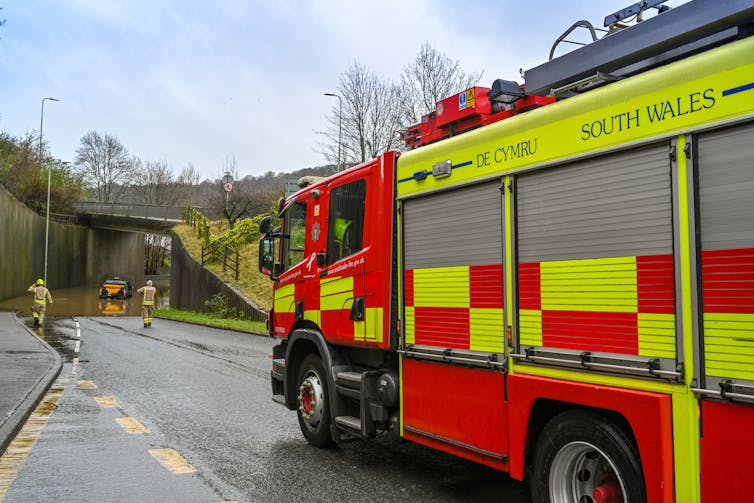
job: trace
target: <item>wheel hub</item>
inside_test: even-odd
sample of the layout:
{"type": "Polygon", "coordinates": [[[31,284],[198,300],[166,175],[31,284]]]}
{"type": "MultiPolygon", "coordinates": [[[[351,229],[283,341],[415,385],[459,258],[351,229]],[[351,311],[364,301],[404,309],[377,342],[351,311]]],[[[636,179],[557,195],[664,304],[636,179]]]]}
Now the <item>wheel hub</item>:
{"type": "Polygon", "coordinates": [[[313,372],[309,372],[304,378],[299,388],[298,399],[299,411],[307,426],[313,429],[317,427],[322,419],[324,410],[324,389],[318,375],[313,372]]]}
{"type": "Polygon", "coordinates": [[[580,441],[567,444],[558,452],[553,460],[549,478],[550,498],[552,503],[627,503],[625,484],[612,460],[605,453],[595,446],[589,443],[580,441]]]}

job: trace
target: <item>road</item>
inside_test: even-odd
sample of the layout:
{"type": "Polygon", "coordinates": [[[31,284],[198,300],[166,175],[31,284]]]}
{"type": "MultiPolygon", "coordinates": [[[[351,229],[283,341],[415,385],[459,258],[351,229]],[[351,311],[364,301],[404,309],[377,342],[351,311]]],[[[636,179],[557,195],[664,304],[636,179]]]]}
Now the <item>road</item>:
{"type": "Polygon", "coordinates": [[[366,442],[350,441],[335,449],[319,449],[308,445],[300,434],[295,414],[270,400],[269,354],[274,341],[268,338],[159,320],[150,329],[142,328],[140,317],[80,317],[80,344],[74,318],[48,319],[45,338],[68,360],[53,391],[58,393],[57,404],[3,501],[10,503],[34,501],[79,502],[233,502],[344,502],[401,501],[422,502],[491,501],[521,503],[529,501],[525,484],[510,480],[505,474],[411,443],[385,437],[366,442]]]}

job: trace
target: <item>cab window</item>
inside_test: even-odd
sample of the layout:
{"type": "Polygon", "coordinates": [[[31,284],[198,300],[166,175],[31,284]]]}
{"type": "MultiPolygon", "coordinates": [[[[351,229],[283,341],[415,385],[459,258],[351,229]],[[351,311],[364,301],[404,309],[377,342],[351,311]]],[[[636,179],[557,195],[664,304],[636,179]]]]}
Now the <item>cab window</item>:
{"type": "Polygon", "coordinates": [[[347,257],[362,250],[363,246],[366,181],[363,179],[332,189],[330,193],[330,204],[328,222],[327,262],[330,264],[347,257]]]}
{"type": "Polygon", "coordinates": [[[284,220],[284,258],[285,270],[303,261],[306,230],[306,203],[294,203],[290,208],[285,211],[284,220]]]}

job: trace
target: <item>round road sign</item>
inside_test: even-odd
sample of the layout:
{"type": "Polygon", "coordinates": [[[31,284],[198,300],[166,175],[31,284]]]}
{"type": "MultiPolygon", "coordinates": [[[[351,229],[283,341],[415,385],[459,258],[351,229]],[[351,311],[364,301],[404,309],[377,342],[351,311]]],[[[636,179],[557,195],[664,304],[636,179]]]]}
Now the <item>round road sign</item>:
{"type": "Polygon", "coordinates": [[[233,189],[233,183],[229,181],[223,184],[223,187],[226,192],[231,192],[233,189]]]}

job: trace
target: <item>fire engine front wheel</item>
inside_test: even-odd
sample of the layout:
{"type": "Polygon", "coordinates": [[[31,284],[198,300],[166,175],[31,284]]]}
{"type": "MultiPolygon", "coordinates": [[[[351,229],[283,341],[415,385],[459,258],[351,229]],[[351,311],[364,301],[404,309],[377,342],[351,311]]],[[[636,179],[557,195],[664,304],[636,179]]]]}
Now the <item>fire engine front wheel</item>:
{"type": "Polygon", "coordinates": [[[632,442],[620,428],[596,413],[580,410],[573,410],[559,414],[546,425],[539,438],[534,454],[531,486],[532,500],[538,502],[561,503],[597,503],[604,502],[627,503],[646,503],[645,486],[639,456],[632,442]]]}
{"type": "Polygon", "coordinates": [[[298,405],[297,416],[302,433],[310,444],[320,447],[327,447],[333,444],[330,431],[331,421],[328,391],[326,376],[322,362],[317,355],[309,354],[303,360],[299,369],[297,381],[298,385],[297,398],[298,405]]]}

